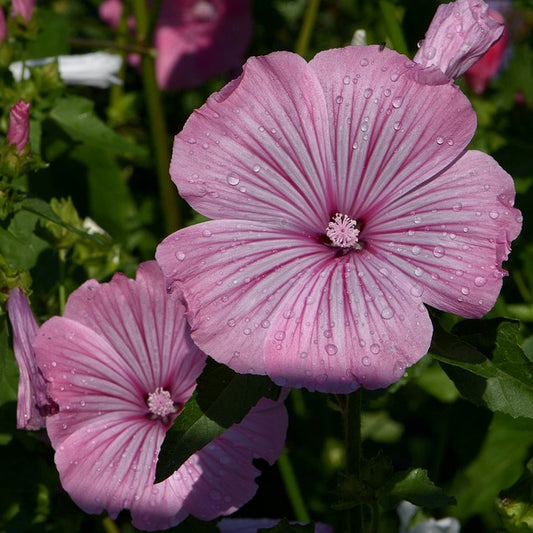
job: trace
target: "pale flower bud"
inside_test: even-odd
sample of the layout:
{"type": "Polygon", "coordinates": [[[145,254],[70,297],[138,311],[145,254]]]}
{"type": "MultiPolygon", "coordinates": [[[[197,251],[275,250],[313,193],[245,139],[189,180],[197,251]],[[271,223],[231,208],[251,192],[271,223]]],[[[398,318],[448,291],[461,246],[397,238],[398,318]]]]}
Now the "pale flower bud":
{"type": "Polygon", "coordinates": [[[12,0],[11,15],[13,18],[20,14],[27,23],[30,20],[33,14],[35,7],[35,0],[12,0]]]}
{"type": "Polygon", "coordinates": [[[22,152],[24,148],[29,141],[29,116],[30,104],[21,100],[11,107],[8,132],[7,137],[9,144],[15,144],[18,152],[22,152]]]}

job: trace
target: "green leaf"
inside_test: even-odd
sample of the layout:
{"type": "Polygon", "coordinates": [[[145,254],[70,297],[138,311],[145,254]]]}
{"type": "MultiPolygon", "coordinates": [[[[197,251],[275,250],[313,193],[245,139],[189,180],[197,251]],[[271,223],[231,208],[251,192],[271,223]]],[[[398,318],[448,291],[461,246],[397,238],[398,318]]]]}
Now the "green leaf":
{"type": "Polygon", "coordinates": [[[519,325],[515,322],[497,319],[461,322],[455,330],[464,332],[462,336],[446,332],[435,323],[435,331],[430,352],[436,359],[445,364],[443,368],[455,384],[462,395],[477,405],[483,405],[494,411],[505,413],[515,417],[524,417],[533,418],[533,363],[527,358],[518,344],[519,325]]]}
{"type": "Polygon", "coordinates": [[[385,26],[387,34],[391,41],[393,48],[398,52],[405,55],[408,54],[408,49],[397,14],[397,6],[386,0],[380,0],[379,5],[385,26]]]}
{"type": "Polygon", "coordinates": [[[167,433],[160,452],[156,472],[156,482],[160,482],[171,475],[192,455],[224,432],[232,425],[240,422],[249,411],[263,397],[277,399],[281,390],[266,377],[244,374],[237,374],[227,367],[209,359],[203,373],[198,380],[197,387],[194,393],[167,433]]]}
{"type": "Polygon", "coordinates": [[[454,513],[461,521],[473,515],[493,508],[494,501],[499,492],[513,484],[520,477],[526,460],[529,456],[529,450],[533,443],[533,422],[528,419],[514,419],[509,416],[496,413],[490,425],[485,440],[480,451],[475,459],[454,481],[454,493],[457,499],[457,507],[454,513]]]}
{"type": "Polygon", "coordinates": [[[70,96],[59,100],[50,112],[50,117],[73,139],[87,144],[95,148],[120,154],[127,157],[147,158],[147,150],[115,132],[97,117],[94,111],[93,101],[77,96],[70,96]]]}
{"type": "Polygon", "coordinates": [[[455,504],[455,499],[445,494],[443,490],[436,486],[429,478],[426,470],[417,468],[408,471],[404,471],[393,474],[392,479],[380,490],[379,503],[386,509],[393,509],[402,501],[406,500],[420,507],[440,507],[455,504]]]}

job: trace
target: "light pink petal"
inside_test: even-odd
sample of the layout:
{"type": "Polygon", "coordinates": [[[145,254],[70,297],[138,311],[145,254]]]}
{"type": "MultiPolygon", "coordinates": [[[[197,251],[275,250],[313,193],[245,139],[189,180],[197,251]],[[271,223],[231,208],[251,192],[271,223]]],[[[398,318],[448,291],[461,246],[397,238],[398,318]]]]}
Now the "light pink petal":
{"type": "Polygon", "coordinates": [[[65,316],[84,324],[102,336],[106,338],[130,369],[129,373],[142,383],[149,393],[166,384],[175,383],[177,388],[173,393],[175,401],[183,403],[191,396],[196,379],[203,367],[205,357],[190,339],[188,326],[184,318],[185,309],[180,301],[168,295],[164,278],[156,262],[145,262],[139,267],[136,281],[132,280],[121,274],[116,274],[110,283],[100,284],[94,280],[88,281],[70,296],[65,309],[65,316]]]}
{"type": "Polygon", "coordinates": [[[435,15],[415,57],[414,61],[424,66],[436,66],[451,79],[455,79],[462,74],[480,58],[501,35],[504,27],[502,23],[491,16],[488,10],[488,6],[482,0],[458,0],[454,2],[439,5],[435,15]]]}
{"type": "Polygon", "coordinates": [[[261,473],[252,465],[253,458],[262,458],[273,464],[283,449],[288,421],[287,413],[283,402],[276,402],[263,398],[240,423],[231,427],[222,435],[210,443],[188,460],[171,479],[176,492],[185,498],[184,504],[191,514],[203,520],[208,520],[234,512],[252,498],[258,488],[254,480],[261,473]]]}
{"type": "Polygon", "coordinates": [[[323,255],[333,256],[334,252],[330,252],[314,239],[281,230],[272,230],[260,223],[228,221],[212,221],[186,228],[166,238],[158,247],[156,257],[166,276],[182,290],[188,305],[188,318],[191,325],[191,334],[196,343],[216,360],[226,364],[238,372],[265,374],[262,348],[273,318],[277,314],[280,301],[307,268],[316,271],[316,264],[323,262],[323,255]]]}
{"type": "Polygon", "coordinates": [[[148,410],[145,402],[146,396],[150,391],[144,390],[133,370],[121,356],[106,340],[88,328],[67,318],[54,317],[42,325],[34,341],[34,347],[38,365],[47,381],[50,395],[59,407],[59,412],[48,420],[47,428],[52,444],[56,448],[69,436],[93,421],[111,413],[120,413],[124,416],[136,415],[142,417],[148,410]]]}
{"type": "Polygon", "coordinates": [[[10,291],[7,305],[7,309],[13,332],[13,345],[15,357],[20,371],[18,389],[17,418],[17,429],[37,430],[45,426],[45,416],[56,413],[57,407],[48,394],[46,382],[37,365],[32,343],[39,329],[38,325],[33,315],[27,298],[22,290],[16,287],[10,291]]]}
{"type": "Polygon", "coordinates": [[[329,259],[304,273],[285,295],[271,324],[264,348],[266,373],[278,384],[327,392],[343,393],[355,390],[360,386],[370,389],[385,387],[401,378],[406,368],[426,354],[431,340],[432,326],[427,312],[420,298],[410,292],[412,283],[403,276],[398,276],[381,258],[364,250],[342,258],[329,259]]]}
{"type": "Polygon", "coordinates": [[[434,307],[466,317],[480,317],[492,308],[501,288],[503,272],[501,265],[510,250],[510,243],[519,233],[522,221],[521,213],[513,207],[515,193],[512,179],[491,157],[481,152],[469,151],[439,176],[391,204],[365,228],[365,235],[371,244],[368,249],[388,262],[392,268],[400,270],[413,281],[412,292],[434,307]]]}
{"type": "MultiPolygon", "coordinates": [[[[152,489],[152,481],[154,477],[157,455],[165,434],[165,428],[163,424],[138,417],[125,417],[118,411],[111,416],[97,419],[72,433],[56,449],[55,460],[63,486],[78,506],[88,513],[101,513],[105,508],[113,518],[124,508],[129,508],[148,491],[152,489]]],[[[158,511],[155,507],[152,512],[157,516],[158,511]]]]}
{"type": "Polygon", "coordinates": [[[197,210],[211,218],[239,218],[261,221],[277,227],[309,228],[322,231],[335,207],[332,202],[333,170],[326,162],[331,161],[327,117],[323,92],[314,74],[305,61],[297,55],[286,52],[277,52],[265,57],[250,58],[247,62],[242,76],[208,99],[206,103],[189,118],[182,132],[176,135],[170,173],[182,196],[197,210]]]}
{"type": "Polygon", "coordinates": [[[453,161],[465,148],[473,136],[477,120],[468,99],[454,86],[449,84],[440,73],[440,85],[428,85],[416,80],[421,76],[420,67],[395,51],[374,46],[353,46],[319,53],[309,64],[321,82],[327,103],[335,168],[333,176],[337,192],[335,209],[365,222],[384,208],[390,200],[431,177],[453,161]]]}
{"type": "Polygon", "coordinates": [[[7,136],[8,144],[15,144],[16,148],[19,153],[22,152],[29,141],[29,119],[30,103],[20,100],[10,108],[9,125],[7,136]]]}

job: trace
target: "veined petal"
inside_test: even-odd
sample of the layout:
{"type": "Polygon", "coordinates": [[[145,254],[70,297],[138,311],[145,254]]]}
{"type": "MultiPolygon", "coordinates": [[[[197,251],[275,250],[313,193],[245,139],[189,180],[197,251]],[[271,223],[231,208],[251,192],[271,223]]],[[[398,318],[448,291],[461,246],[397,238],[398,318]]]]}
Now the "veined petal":
{"type": "Polygon", "coordinates": [[[305,273],[283,297],[265,343],[265,370],[277,384],[327,392],[343,393],[355,390],[360,386],[370,389],[385,387],[398,380],[409,366],[427,353],[432,333],[432,326],[422,300],[409,292],[410,286],[380,259],[365,251],[322,263],[320,269],[305,273]]]}
{"type": "Polygon", "coordinates": [[[245,65],[242,76],[211,97],[200,109],[194,112],[175,139],[170,173],[182,196],[198,211],[211,218],[238,218],[262,221],[274,226],[290,225],[295,228],[322,229],[321,222],[329,218],[335,206],[331,203],[334,177],[331,162],[326,108],[323,92],[314,73],[300,56],[286,52],[277,52],[265,57],[250,58],[245,65]]]}
{"type": "Polygon", "coordinates": [[[65,316],[85,325],[108,340],[133,375],[142,382],[146,391],[151,392],[158,387],[175,383],[179,388],[174,391],[174,400],[184,403],[191,395],[204,363],[199,351],[190,338],[184,315],[185,309],[179,300],[169,297],[166,291],[166,283],[159,266],[154,261],[144,263],[139,267],[136,280],[130,279],[121,274],[116,274],[110,283],[100,284],[93,279],[85,283],[70,296],[65,309],[65,316]]]}
{"type": "Polygon", "coordinates": [[[313,237],[272,229],[263,224],[244,221],[223,220],[208,222],[185,228],[166,238],[158,247],[156,257],[165,275],[182,290],[188,305],[188,318],[191,325],[191,335],[197,344],[214,358],[239,372],[264,374],[262,346],[280,301],[302,273],[309,269],[315,273],[325,256],[332,257],[335,252],[326,248],[313,237]]]}
{"type": "Polygon", "coordinates": [[[142,402],[147,392],[142,390],[134,371],[107,341],[92,330],[70,319],[59,317],[53,317],[42,325],[33,343],[38,365],[48,383],[49,394],[59,407],[59,411],[47,425],[48,433],[54,448],[70,435],[96,418],[111,412],[119,412],[125,416],[134,415],[142,417],[147,411],[147,406],[142,402]]]}
{"type": "Polygon", "coordinates": [[[423,301],[439,309],[469,317],[480,317],[492,308],[499,293],[504,274],[500,264],[507,258],[511,241],[519,234],[523,217],[513,206],[515,193],[512,179],[489,155],[475,151],[468,151],[443,173],[389,205],[365,229],[365,236],[372,244],[369,250],[379,255],[410,278],[415,284],[412,290],[421,296],[423,301]]]}
{"type": "Polygon", "coordinates": [[[335,164],[334,181],[336,192],[336,209],[365,222],[384,207],[389,201],[421,183],[443,169],[462,153],[474,134],[476,123],[475,114],[467,98],[454,86],[441,79],[440,85],[428,85],[416,80],[422,68],[393,50],[370,46],[357,46],[321,52],[308,65],[316,72],[326,96],[335,164]]]}
{"type": "MultiPolygon", "coordinates": [[[[116,412],[113,417],[104,417],[97,419],[72,433],[56,448],[55,461],[61,476],[61,483],[78,506],[88,513],[99,513],[106,509],[112,517],[116,517],[122,509],[131,507],[133,503],[141,498],[145,492],[151,490],[154,476],[158,452],[164,437],[165,429],[163,425],[147,419],[133,417],[127,418],[116,412]]],[[[151,511],[157,516],[157,507],[151,511]]]]}

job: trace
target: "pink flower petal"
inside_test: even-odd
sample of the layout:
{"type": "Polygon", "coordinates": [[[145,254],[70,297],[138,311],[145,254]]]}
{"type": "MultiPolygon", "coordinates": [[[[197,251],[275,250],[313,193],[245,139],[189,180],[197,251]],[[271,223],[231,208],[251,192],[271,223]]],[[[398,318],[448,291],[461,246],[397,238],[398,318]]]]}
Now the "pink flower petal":
{"type": "Polygon", "coordinates": [[[17,417],[17,429],[37,430],[45,426],[45,417],[57,411],[57,406],[49,397],[45,380],[37,365],[32,343],[39,329],[38,325],[33,315],[27,298],[22,290],[16,287],[10,291],[7,305],[7,309],[13,332],[13,344],[15,357],[20,371],[18,390],[17,417]]]}
{"type": "Polygon", "coordinates": [[[203,520],[211,520],[222,514],[231,514],[252,498],[258,488],[254,480],[260,473],[252,464],[253,458],[263,458],[273,464],[284,446],[288,419],[286,410],[282,402],[262,399],[239,424],[234,425],[187,461],[173,477],[173,481],[176,491],[181,494],[186,490],[186,496],[184,504],[191,514],[203,520]],[[190,489],[186,488],[187,484],[191,484],[190,489]]]}
{"type": "Polygon", "coordinates": [[[488,155],[470,150],[436,178],[393,202],[365,228],[366,237],[379,254],[395,268],[401,269],[413,282],[412,292],[421,296],[423,301],[439,309],[469,317],[480,317],[492,308],[501,288],[503,272],[501,264],[507,257],[511,242],[520,232],[522,217],[519,211],[512,207],[515,194],[512,178],[488,155]]]}
{"type": "Polygon", "coordinates": [[[424,66],[436,66],[451,79],[455,79],[462,74],[480,58],[501,35],[504,27],[502,23],[490,16],[487,5],[482,0],[457,0],[453,2],[439,5],[436,13],[414,59],[418,63],[424,66]]]}
{"type": "Polygon", "coordinates": [[[475,132],[476,118],[468,99],[455,87],[448,83],[435,86],[412,82],[421,67],[390,49],[381,50],[376,46],[354,46],[320,53],[309,64],[319,79],[326,97],[328,119],[334,149],[336,197],[335,209],[343,213],[353,213],[357,219],[367,220],[386,207],[390,200],[430,178],[454,160],[466,147],[475,132]]]}
{"type": "Polygon", "coordinates": [[[296,55],[285,52],[278,52],[266,57],[248,59],[243,76],[220,92],[210,97],[204,106],[190,117],[182,132],[176,136],[170,172],[182,195],[196,209],[211,218],[238,218],[264,221],[278,227],[289,223],[294,227],[307,227],[322,231],[322,224],[330,218],[332,190],[327,178],[334,171],[325,164],[331,160],[326,109],[323,93],[316,77],[303,59],[296,55]],[[257,97],[257,88],[261,86],[261,98],[257,97]],[[240,210],[234,211],[237,203],[240,210]]]}

